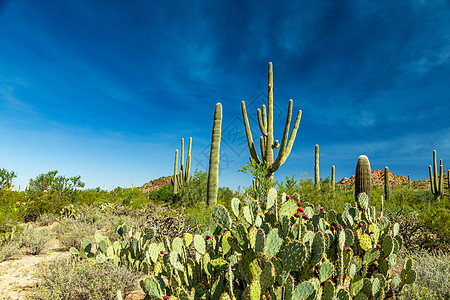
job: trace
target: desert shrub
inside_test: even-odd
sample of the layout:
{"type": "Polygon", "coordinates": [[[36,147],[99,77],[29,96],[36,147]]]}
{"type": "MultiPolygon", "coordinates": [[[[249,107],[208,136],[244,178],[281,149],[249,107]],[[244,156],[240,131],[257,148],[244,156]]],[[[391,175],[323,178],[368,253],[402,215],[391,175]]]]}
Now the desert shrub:
{"type": "Polygon", "coordinates": [[[443,207],[441,203],[436,203],[435,205],[431,206],[424,210],[419,213],[419,218],[421,222],[425,229],[425,233],[422,237],[424,246],[425,248],[434,249],[450,250],[450,230],[449,226],[450,222],[450,211],[447,207],[443,207]]]}
{"type": "Polygon", "coordinates": [[[107,262],[100,264],[90,260],[73,263],[67,258],[58,258],[49,262],[40,265],[39,272],[37,276],[40,282],[30,297],[32,299],[40,299],[44,300],[63,299],[74,300],[83,299],[116,299],[117,291],[121,290],[123,296],[125,296],[133,290],[137,279],[137,275],[123,266],[117,266],[113,263],[107,262]]]}
{"type": "Polygon", "coordinates": [[[48,212],[41,214],[37,217],[36,222],[37,222],[42,226],[47,226],[53,223],[58,221],[58,219],[57,215],[50,213],[46,213],[48,212]]]}
{"type": "Polygon", "coordinates": [[[28,253],[34,255],[40,254],[45,248],[51,237],[50,229],[46,228],[38,229],[40,228],[34,228],[28,225],[18,236],[19,242],[21,247],[25,247],[27,252],[28,253]]]}
{"type": "Polygon", "coordinates": [[[79,247],[81,242],[87,239],[91,239],[97,230],[97,228],[95,225],[80,221],[80,220],[69,219],[65,218],[67,219],[62,219],[60,224],[58,224],[55,228],[56,237],[67,250],[73,247],[79,247]]]}
{"type": "Polygon", "coordinates": [[[450,255],[442,251],[435,251],[429,252],[422,250],[418,251],[407,251],[403,255],[412,258],[416,266],[421,266],[416,268],[417,274],[417,279],[413,286],[405,291],[405,295],[407,299],[450,299],[450,263],[449,265],[450,255]]]}
{"type": "Polygon", "coordinates": [[[20,254],[20,247],[18,242],[17,241],[14,241],[6,243],[0,245],[0,262],[13,258],[20,254]]]}

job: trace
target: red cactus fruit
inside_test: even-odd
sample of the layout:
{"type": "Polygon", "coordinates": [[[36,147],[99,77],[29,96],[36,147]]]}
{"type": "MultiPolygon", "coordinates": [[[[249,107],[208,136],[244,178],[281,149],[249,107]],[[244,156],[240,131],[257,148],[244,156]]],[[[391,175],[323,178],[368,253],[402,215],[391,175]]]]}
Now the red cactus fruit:
{"type": "Polygon", "coordinates": [[[132,239],[135,237],[131,236],[131,240],[132,239]]]}
{"type": "Polygon", "coordinates": [[[160,251],[160,254],[164,254],[164,251],[160,251]]]}
{"type": "Polygon", "coordinates": [[[337,230],[339,230],[343,229],[342,228],[341,224],[340,226],[339,224],[337,228],[339,229],[337,230]]]}
{"type": "Polygon", "coordinates": [[[338,275],[335,277],[339,279],[339,275],[338,275]]]}
{"type": "Polygon", "coordinates": [[[288,195],[286,195],[286,200],[289,200],[290,198],[290,196],[288,195]]]}
{"type": "Polygon", "coordinates": [[[359,227],[363,227],[363,224],[361,223],[360,222],[359,227]]]}
{"type": "Polygon", "coordinates": [[[378,261],[379,258],[377,257],[374,259],[378,261]]]}
{"type": "Polygon", "coordinates": [[[309,216],[305,214],[305,215],[302,216],[303,219],[308,220],[309,218],[309,216]]]}
{"type": "Polygon", "coordinates": [[[302,206],[302,204],[303,203],[299,202],[298,201],[297,206],[301,207],[299,206],[302,206]]]}
{"type": "Polygon", "coordinates": [[[346,250],[348,251],[346,252],[351,252],[352,250],[351,246],[350,248],[349,246],[346,250]]]}
{"type": "Polygon", "coordinates": [[[210,235],[206,235],[205,238],[207,240],[208,240],[212,237],[210,235]]]}
{"type": "Polygon", "coordinates": [[[335,230],[335,226],[331,226],[331,229],[334,231],[335,230]]]}
{"type": "Polygon", "coordinates": [[[162,298],[165,300],[170,299],[170,296],[167,296],[167,295],[162,298]]]}
{"type": "Polygon", "coordinates": [[[382,247],[380,245],[376,245],[376,248],[379,249],[382,247]]]}
{"type": "Polygon", "coordinates": [[[298,218],[300,215],[297,213],[295,213],[294,216],[298,218]]]}
{"type": "Polygon", "coordinates": [[[370,231],[370,234],[374,234],[374,231],[370,231]]]}
{"type": "Polygon", "coordinates": [[[303,212],[304,212],[304,208],[302,207],[298,207],[298,211],[303,212]]]}
{"type": "Polygon", "coordinates": [[[325,210],[324,207],[321,207],[320,210],[324,211],[325,210]]]}

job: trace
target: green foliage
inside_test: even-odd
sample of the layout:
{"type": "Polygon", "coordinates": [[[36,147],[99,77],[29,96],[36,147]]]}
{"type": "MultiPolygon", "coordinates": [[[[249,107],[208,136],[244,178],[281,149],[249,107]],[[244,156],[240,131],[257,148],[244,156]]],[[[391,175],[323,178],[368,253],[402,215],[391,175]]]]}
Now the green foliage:
{"type": "Polygon", "coordinates": [[[0,171],[0,188],[1,190],[6,189],[10,189],[13,187],[12,180],[17,177],[17,174],[13,171],[9,171],[4,168],[1,168],[0,171]]]}
{"type": "Polygon", "coordinates": [[[12,226],[16,225],[20,222],[24,220],[27,201],[26,197],[24,193],[18,193],[18,192],[5,189],[1,189],[0,192],[0,239],[2,234],[9,231],[12,226]]]}
{"type": "Polygon", "coordinates": [[[170,202],[173,200],[173,188],[171,184],[164,184],[160,189],[152,191],[148,193],[148,199],[153,201],[157,201],[170,202]]]}
{"type": "Polygon", "coordinates": [[[83,188],[85,184],[80,180],[81,176],[66,177],[61,175],[57,176],[58,171],[56,170],[45,173],[46,174],[42,173],[34,179],[30,179],[29,186],[29,190],[35,192],[41,192],[46,191],[48,192],[53,191],[61,195],[64,194],[70,194],[77,190],[77,188],[83,188]]]}
{"type": "Polygon", "coordinates": [[[256,162],[253,158],[250,158],[250,162],[247,162],[247,164],[239,167],[238,171],[248,175],[252,176],[254,180],[254,184],[248,188],[244,188],[246,194],[253,198],[257,199],[261,199],[267,195],[267,191],[274,185],[273,181],[270,177],[270,167],[266,164],[260,164],[256,162]]]}
{"type": "Polygon", "coordinates": [[[274,183],[274,185],[280,193],[285,193],[289,195],[292,195],[298,191],[300,186],[298,181],[295,179],[295,175],[294,173],[290,179],[287,175],[285,178],[286,182],[282,181],[280,183],[277,179],[274,183]]]}

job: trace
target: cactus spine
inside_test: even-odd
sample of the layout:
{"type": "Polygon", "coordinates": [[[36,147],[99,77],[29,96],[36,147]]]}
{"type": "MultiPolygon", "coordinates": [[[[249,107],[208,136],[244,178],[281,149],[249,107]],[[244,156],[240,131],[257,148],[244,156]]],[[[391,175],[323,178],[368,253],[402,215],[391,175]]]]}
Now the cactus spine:
{"type": "Polygon", "coordinates": [[[385,200],[388,201],[389,201],[390,193],[389,176],[389,170],[387,166],[385,168],[384,180],[385,178],[385,200]]]}
{"type": "Polygon", "coordinates": [[[436,200],[440,200],[441,196],[443,196],[443,167],[442,160],[441,158],[440,163],[439,180],[438,178],[437,167],[436,150],[433,150],[433,169],[431,165],[429,165],[430,185],[431,192],[432,192],[436,200]]]}
{"type": "Polygon", "coordinates": [[[332,191],[335,191],[335,166],[333,165],[332,164],[331,180],[332,187],[332,191]]]}
{"type": "Polygon", "coordinates": [[[370,205],[372,184],[371,179],[371,169],[369,160],[367,156],[361,155],[358,159],[356,167],[355,176],[355,199],[358,199],[358,195],[365,192],[369,199],[369,203],[370,205]]]}
{"type": "Polygon", "coordinates": [[[211,145],[209,165],[208,179],[207,194],[207,205],[215,205],[217,202],[218,193],[219,175],[220,146],[221,138],[222,114],[222,107],[221,103],[217,103],[215,108],[214,115],[214,119],[212,133],[211,145]]]}
{"type": "Polygon", "coordinates": [[[244,101],[241,102],[242,113],[250,155],[250,158],[254,160],[259,164],[267,164],[269,168],[268,174],[265,175],[273,180],[275,171],[285,162],[291,151],[296,135],[300,123],[302,111],[299,109],[291,135],[288,140],[293,106],[293,99],[289,101],[287,117],[283,134],[281,144],[276,139],[274,142],[273,127],[273,73],[272,62],[269,63],[268,80],[268,94],[267,113],[265,104],[262,107],[262,112],[258,108],[257,113],[259,127],[262,135],[260,139],[261,159],[259,158],[254,144],[244,101]],[[273,148],[280,148],[276,159],[274,160],[273,148]]]}
{"type": "Polygon", "coordinates": [[[315,146],[315,169],[314,167],[315,179],[314,184],[316,187],[320,187],[320,183],[319,166],[319,146],[317,143],[315,146]]]}

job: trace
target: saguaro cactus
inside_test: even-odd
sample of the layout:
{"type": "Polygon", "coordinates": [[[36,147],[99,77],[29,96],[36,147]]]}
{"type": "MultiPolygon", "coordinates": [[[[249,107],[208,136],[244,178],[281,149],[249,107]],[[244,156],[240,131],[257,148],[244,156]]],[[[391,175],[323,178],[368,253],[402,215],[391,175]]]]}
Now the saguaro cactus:
{"type": "Polygon", "coordinates": [[[183,184],[187,184],[190,178],[191,156],[192,140],[191,136],[189,140],[188,151],[186,161],[186,168],[184,165],[184,138],[181,139],[181,154],[180,171],[178,171],[178,150],[175,151],[174,175],[172,179],[173,190],[173,194],[177,194],[179,189],[183,184]]]}
{"type": "Polygon", "coordinates": [[[370,205],[372,184],[371,179],[371,169],[369,160],[367,156],[361,155],[358,159],[356,167],[355,176],[355,199],[358,199],[358,195],[361,193],[366,193],[369,198],[369,203],[370,205]]]}
{"type": "Polygon", "coordinates": [[[174,174],[172,180],[173,189],[173,193],[175,196],[178,192],[178,157],[178,150],[176,150],[175,153],[174,174]]]}
{"type": "Polygon", "coordinates": [[[320,187],[320,183],[319,166],[319,146],[317,143],[315,146],[315,169],[314,167],[315,179],[314,184],[316,187],[320,187]]]}
{"type": "Polygon", "coordinates": [[[269,168],[268,174],[265,175],[273,179],[275,171],[285,162],[291,151],[296,135],[300,123],[302,111],[299,109],[292,132],[288,139],[292,114],[293,102],[292,98],[289,102],[287,116],[281,144],[276,139],[274,142],[273,127],[273,73],[272,62],[269,63],[268,80],[268,90],[267,113],[265,104],[262,107],[262,112],[258,108],[257,113],[259,127],[262,135],[260,139],[261,159],[259,158],[254,144],[244,101],[241,102],[242,113],[250,155],[251,159],[255,160],[259,164],[267,164],[269,168]],[[274,161],[274,148],[279,148],[280,148],[276,159],[274,161]]]}
{"type": "Polygon", "coordinates": [[[385,179],[385,200],[388,201],[389,201],[390,196],[390,192],[389,177],[389,170],[387,166],[385,168],[385,175],[384,173],[385,179]]]}
{"type": "Polygon", "coordinates": [[[335,167],[336,166],[332,165],[331,175],[331,179],[332,191],[335,191],[335,167]]]}
{"type": "Polygon", "coordinates": [[[439,175],[438,175],[437,171],[437,167],[436,150],[433,150],[433,169],[431,165],[429,165],[430,187],[431,191],[433,194],[436,200],[440,200],[441,196],[443,196],[443,169],[442,158],[440,161],[440,168],[439,175]],[[439,176],[439,180],[438,177],[439,176]]]}
{"type": "Polygon", "coordinates": [[[222,114],[222,107],[221,103],[217,103],[215,108],[214,115],[214,119],[212,133],[211,145],[209,165],[208,179],[207,194],[207,205],[215,205],[217,202],[218,193],[219,175],[220,146],[221,138],[222,114]]]}

